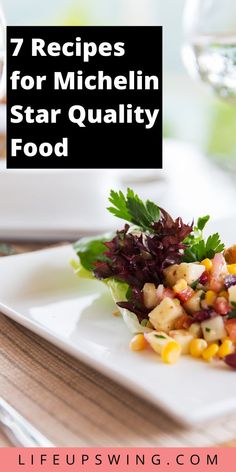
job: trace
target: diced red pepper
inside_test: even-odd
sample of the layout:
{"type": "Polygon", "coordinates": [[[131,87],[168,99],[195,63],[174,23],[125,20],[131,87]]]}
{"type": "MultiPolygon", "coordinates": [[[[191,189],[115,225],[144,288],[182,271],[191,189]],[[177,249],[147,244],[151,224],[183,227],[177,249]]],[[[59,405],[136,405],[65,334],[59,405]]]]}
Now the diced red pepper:
{"type": "Polygon", "coordinates": [[[176,330],[181,329],[188,329],[194,321],[192,317],[188,316],[187,314],[183,314],[183,315],[176,319],[174,327],[176,330]]]}
{"type": "Polygon", "coordinates": [[[195,292],[194,291],[191,287],[187,287],[187,288],[183,290],[180,292],[176,293],[176,297],[183,303],[185,303],[192,297],[195,292]]]}
{"type": "Polygon", "coordinates": [[[228,300],[227,300],[223,297],[217,297],[216,301],[214,303],[214,308],[217,313],[223,316],[228,314],[227,313],[230,311],[229,303],[228,300]]]}

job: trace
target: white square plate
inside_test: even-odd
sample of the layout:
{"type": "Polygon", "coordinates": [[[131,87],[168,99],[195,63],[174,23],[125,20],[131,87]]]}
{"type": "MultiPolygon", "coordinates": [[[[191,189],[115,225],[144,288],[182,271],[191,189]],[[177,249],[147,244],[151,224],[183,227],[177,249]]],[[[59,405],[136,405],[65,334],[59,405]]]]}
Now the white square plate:
{"type": "Polygon", "coordinates": [[[129,350],[128,346],[130,335],[121,318],[112,316],[114,305],[109,294],[103,284],[98,282],[80,280],[73,275],[68,260],[75,255],[70,245],[16,256],[11,256],[0,259],[0,311],[94,368],[155,404],[180,422],[191,425],[236,411],[236,372],[221,363],[209,364],[183,356],[177,364],[172,366],[164,365],[156,354],[148,351],[136,353],[129,350]]]}

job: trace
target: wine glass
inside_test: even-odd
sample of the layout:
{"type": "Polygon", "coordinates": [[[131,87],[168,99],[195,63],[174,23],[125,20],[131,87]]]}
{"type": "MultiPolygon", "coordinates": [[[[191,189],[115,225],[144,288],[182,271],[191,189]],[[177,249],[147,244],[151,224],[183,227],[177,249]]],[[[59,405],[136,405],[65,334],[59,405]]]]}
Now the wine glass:
{"type": "Polygon", "coordinates": [[[197,77],[211,86],[218,96],[236,105],[236,0],[187,0],[184,12],[184,27],[185,41],[182,53],[184,62],[189,72],[193,77],[197,77]]]}

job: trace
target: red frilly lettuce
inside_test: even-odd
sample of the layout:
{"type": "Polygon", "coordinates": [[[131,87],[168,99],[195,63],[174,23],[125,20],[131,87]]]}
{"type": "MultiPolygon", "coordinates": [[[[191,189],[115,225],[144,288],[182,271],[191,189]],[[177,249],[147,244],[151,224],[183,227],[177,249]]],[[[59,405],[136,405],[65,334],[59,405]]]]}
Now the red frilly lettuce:
{"type": "Polygon", "coordinates": [[[117,302],[119,306],[127,309],[134,313],[138,316],[139,321],[143,319],[147,316],[148,312],[143,303],[142,289],[145,283],[149,282],[157,285],[163,281],[163,269],[170,265],[181,262],[183,251],[185,247],[184,240],[192,231],[192,225],[185,225],[180,217],[175,220],[165,211],[160,208],[161,214],[160,220],[152,225],[152,233],[139,233],[131,232],[128,224],[126,224],[123,230],[117,232],[115,237],[110,241],[104,243],[106,250],[104,251],[105,261],[95,261],[93,272],[96,278],[103,279],[114,278],[128,284],[130,288],[127,295],[128,301],[117,302]]]}

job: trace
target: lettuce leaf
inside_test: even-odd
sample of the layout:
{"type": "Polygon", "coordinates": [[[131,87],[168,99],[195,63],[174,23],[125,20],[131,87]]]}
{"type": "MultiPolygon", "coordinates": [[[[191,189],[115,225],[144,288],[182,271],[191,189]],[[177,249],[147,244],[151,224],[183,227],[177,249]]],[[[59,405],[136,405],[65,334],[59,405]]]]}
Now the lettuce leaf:
{"type": "Polygon", "coordinates": [[[72,259],[71,258],[70,263],[71,265],[74,270],[75,275],[76,275],[81,278],[92,279],[96,280],[94,274],[93,276],[93,272],[84,268],[79,259],[78,260],[72,259]]]}
{"type": "MultiPolygon", "coordinates": [[[[115,303],[121,301],[126,301],[127,297],[126,295],[129,288],[129,285],[123,282],[121,282],[113,278],[105,279],[100,283],[104,283],[108,288],[115,303]]],[[[122,316],[124,321],[131,333],[135,334],[138,333],[142,333],[151,331],[150,329],[145,327],[140,324],[136,315],[128,310],[117,306],[122,316]]],[[[76,275],[81,278],[91,279],[96,281],[99,280],[95,278],[92,271],[85,268],[79,259],[77,260],[71,259],[70,263],[73,268],[76,275]]]]}
{"type": "MultiPolygon", "coordinates": [[[[140,324],[138,319],[136,315],[130,311],[124,308],[117,306],[122,316],[124,321],[128,328],[130,332],[134,334],[138,333],[142,333],[151,331],[150,329],[145,327],[140,324]]],[[[110,290],[113,299],[115,303],[128,300],[126,295],[129,288],[128,284],[119,281],[113,278],[109,278],[106,282],[110,290]]]]}
{"type": "Polygon", "coordinates": [[[82,265],[86,270],[91,271],[94,267],[95,262],[99,261],[101,262],[107,261],[108,258],[103,254],[106,249],[103,243],[110,241],[114,237],[114,233],[110,232],[99,236],[89,237],[84,237],[77,241],[74,245],[74,249],[76,253],[79,258],[82,265]]]}

